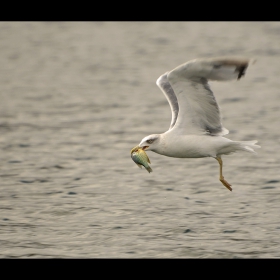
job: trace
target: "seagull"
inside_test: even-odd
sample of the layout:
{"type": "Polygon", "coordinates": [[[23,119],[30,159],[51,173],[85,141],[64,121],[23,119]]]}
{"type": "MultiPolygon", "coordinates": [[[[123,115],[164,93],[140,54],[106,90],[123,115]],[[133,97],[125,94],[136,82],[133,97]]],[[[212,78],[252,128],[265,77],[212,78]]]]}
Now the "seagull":
{"type": "Polygon", "coordinates": [[[219,164],[219,179],[226,188],[232,191],[231,185],[225,180],[222,170],[223,166],[222,155],[228,155],[232,153],[242,151],[255,153],[254,149],[260,148],[256,140],[250,141],[233,141],[223,136],[230,132],[222,125],[220,110],[213,93],[207,81],[225,81],[237,79],[238,80],[244,75],[251,59],[243,58],[218,57],[216,58],[207,58],[195,59],[187,62],[162,75],[157,79],[156,84],[164,94],[170,106],[172,115],[170,127],[167,131],[161,134],[152,134],[143,138],[139,144],[138,147],[146,151],[149,150],[164,156],[179,158],[196,158],[211,157],[217,160],[219,164]]]}

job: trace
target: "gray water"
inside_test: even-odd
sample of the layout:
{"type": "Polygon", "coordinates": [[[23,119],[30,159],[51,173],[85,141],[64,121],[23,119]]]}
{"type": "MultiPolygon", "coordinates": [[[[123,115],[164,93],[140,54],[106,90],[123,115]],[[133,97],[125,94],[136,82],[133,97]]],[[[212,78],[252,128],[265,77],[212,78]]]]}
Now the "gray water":
{"type": "Polygon", "coordinates": [[[280,135],[279,125],[280,95],[280,22],[0,22],[0,258],[280,258],[280,159],[279,153],[280,135]],[[219,181],[219,170],[217,162],[211,158],[193,159],[168,158],[148,151],[153,170],[150,174],[144,169],[140,170],[130,158],[130,149],[139,143],[142,138],[152,133],[162,133],[170,127],[171,114],[168,103],[154,82],[160,75],[189,60],[199,57],[211,57],[220,55],[245,56],[256,58],[257,62],[248,68],[245,78],[238,81],[210,84],[223,113],[223,125],[231,131],[227,137],[233,140],[258,140],[262,147],[257,154],[240,153],[224,157],[224,177],[232,184],[233,192],[228,191],[219,181]]]}

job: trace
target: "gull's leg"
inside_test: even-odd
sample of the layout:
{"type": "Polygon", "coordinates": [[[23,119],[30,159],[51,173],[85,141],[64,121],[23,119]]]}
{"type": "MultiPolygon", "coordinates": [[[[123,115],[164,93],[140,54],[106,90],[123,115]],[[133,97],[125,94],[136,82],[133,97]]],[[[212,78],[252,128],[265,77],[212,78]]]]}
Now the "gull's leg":
{"type": "Polygon", "coordinates": [[[219,162],[220,168],[220,180],[224,186],[230,190],[231,192],[232,190],[231,186],[224,178],[222,172],[222,167],[223,163],[221,158],[219,157],[214,158],[219,162]]]}

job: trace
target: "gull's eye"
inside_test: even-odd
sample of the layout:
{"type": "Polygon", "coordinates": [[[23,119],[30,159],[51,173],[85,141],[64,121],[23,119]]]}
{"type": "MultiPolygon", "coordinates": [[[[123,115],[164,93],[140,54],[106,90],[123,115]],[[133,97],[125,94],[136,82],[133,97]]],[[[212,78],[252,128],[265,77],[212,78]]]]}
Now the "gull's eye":
{"type": "Polygon", "coordinates": [[[151,144],[152,143],[155,141],[152,139],[148,140],[147,139],[147,143],[151,144]]]}

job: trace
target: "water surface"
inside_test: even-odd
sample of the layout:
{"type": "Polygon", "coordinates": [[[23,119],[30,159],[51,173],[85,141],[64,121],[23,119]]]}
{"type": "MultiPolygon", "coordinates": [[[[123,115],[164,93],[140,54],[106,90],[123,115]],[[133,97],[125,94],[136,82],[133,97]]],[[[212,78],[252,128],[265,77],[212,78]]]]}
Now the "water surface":
{"type": "Polygon", "coordinates": [[[280,258],[280,158],[279,154],[280,66],[280,23],[275,22],[49,22],[0,22],[0,159],[0,257],[5,258],[231,258],[280,258]],[[149,152],[153,170],[151,174],[138,168],[131,159],[129,151],[144,137],[152,133],[162,133],[170,127],[171,115],[168,103],[155,82],[160,75],[191,59],[210,56],[233,55],[253,57],[258,61],[249,67],[245,78],[237,82],[215,83],[210,84],[222,110],[224,126],[231,131],[227,137],[233,140],[258,140],[262,147],[257,154],[241,153],[224,157],[224,176],[232,184],[233,192],[229,192],[218,180],[219,170],[217,162],[211,158],[197,159],[182,159],[170,158],[149,152]]]}

